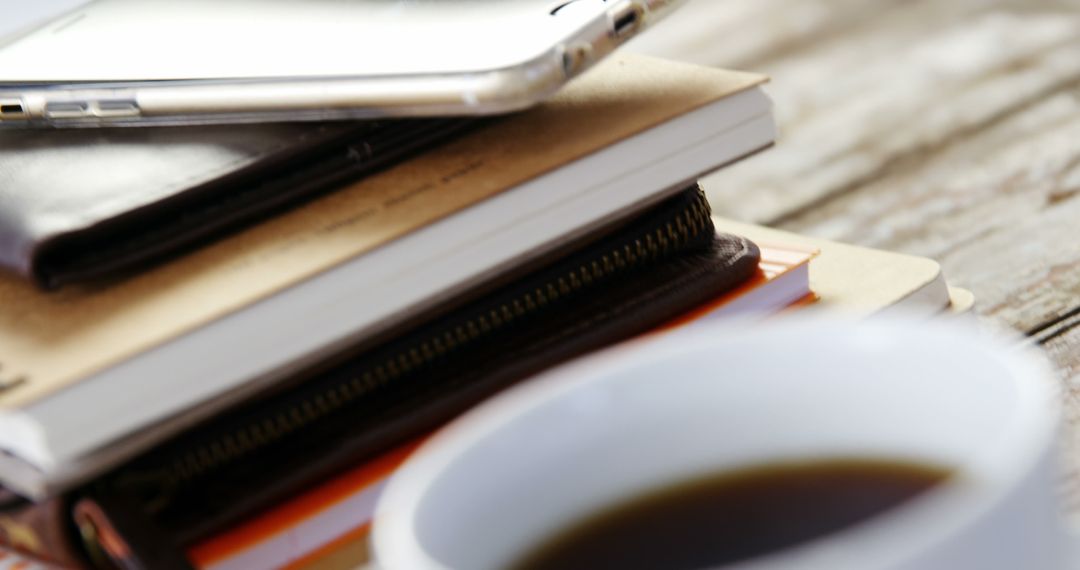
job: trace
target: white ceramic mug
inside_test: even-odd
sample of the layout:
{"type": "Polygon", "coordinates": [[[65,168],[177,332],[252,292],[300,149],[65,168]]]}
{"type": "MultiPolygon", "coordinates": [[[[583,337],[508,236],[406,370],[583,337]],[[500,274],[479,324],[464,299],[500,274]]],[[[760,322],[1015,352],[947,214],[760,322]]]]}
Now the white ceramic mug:
{"type": "Polygon", "coordinates": [[[928,492],[849,529],[730,567],[741,569],[1078,569],[1059,510],[1057,448],[1059,413],[1057,384],[1042,361],[957,324],[898,321],[840,322],[816,319],[708,327],[623,346],[550,372],[481,406],[436,435],[393,477],[377,508],[372,542],[378,568],[389,570],[486,570],[506,567],[554,534],[598,510],[666,484],[732,468],[786,461],[840,456],[907,459],[947,467],[955,474],[928,492]]]}

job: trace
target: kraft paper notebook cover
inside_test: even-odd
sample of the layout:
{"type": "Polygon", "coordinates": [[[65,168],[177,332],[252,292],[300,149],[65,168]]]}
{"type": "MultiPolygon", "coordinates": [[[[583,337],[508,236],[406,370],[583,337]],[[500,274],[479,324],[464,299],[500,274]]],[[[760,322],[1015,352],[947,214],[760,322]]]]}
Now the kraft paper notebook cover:
{"type": "Polygon", "coordinates": [[[554,251],[578,235],[674,192],[703,173],[768,146],[775,136],[769,101],[757,88],[763,77],[630,56],[609,59],[539,108],[480,127],[427,153],[151,271],[102,289],[72,287],[44,295],[16,278],[0,278],[0,449],[0,479],[22,493],[39,496],[90,475],[350,342],[385,330],[498,273],[554,251]],[[290,334],[280,323],[304,334],[290,334]]]}

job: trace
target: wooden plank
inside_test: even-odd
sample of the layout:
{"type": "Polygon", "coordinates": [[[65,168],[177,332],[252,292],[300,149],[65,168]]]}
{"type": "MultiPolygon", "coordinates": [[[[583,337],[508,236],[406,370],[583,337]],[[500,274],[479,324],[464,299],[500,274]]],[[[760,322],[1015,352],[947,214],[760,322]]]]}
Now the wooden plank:
{"type": "MultiPolygon", "coordinates": [[[[860,10],[850,27],[790,50],[779,49],[793,34],[774,30],[771,13],[822,9],[821,3],[792,0],[760,12],[745,8],[730,17],[713,2],[711,11],[695,7],[696,26],[652,38],[645,46],[656,53],[721,65],[737,65],[748,51],[777,54],[754,67],[774,76],[771,88],[782,136],[775,150],[703,181],[721,215],[772,224],[834,195],[849,192],[916,156],[931,154],[956,138],[980,129],[1074,82],[1080,75],[1080,13],[1075,0],[941,2],[933,0],[886,4],[872,16],[860,10]],[[750,30],[770,39],[771,45],[748,50],[728,37],[740,38],[738,30],[750,30]],[[709,33],[709,15],[716,19],[716,32],[709,33]],[[715,46],[711,52],[698,47],[704,43],[715,46]]],[[[866,3],[880,9],[882,3],[866,3]]]]}
{"type": "Polygon", "coordinates": [[[774,151],[703,180],[720,214],[765,223],[778,223],[802,210],[856,189],[892,170],[905,167],[1040,100],[1075,83],[1080,76],[1080,12],[1072,16],[1035,12],[993,12],[962,18],[945,28],[927,33],[914,20],[906,27],[884,29],[868,27],[786,60],[769,70],[777,78],[771,91],[775,99],[782,137],[774,151]]]}
{"type": "Polygon", "coordinates": [[[826,40],[839,39],[842,43],[852,30],[878,30],[875,36],[887,41],[896,37],[899,25],[914,16],[922,20],[923,30],[983,11],[1000,4],[1002,0],[968,0],[936,3],[901,0],[759,0],[752,2],[723,2],[697,0],[687,3],[655,28],[629,45],[628,49],[674,59],[706,65],[762,71],[794,55],[819,48],[826,40]]]}
{"type": "Polygon", "coordinates": [[[902,4],[903,0],[761,0],[750,2],[725,2],[697,0],[685,5],[648,33],[634,40],[629,49],[699,64],[744,69],[757,69],[787,54],[797,52],[827,37],[841,35],[845,30],[882,16],[902,4]]]}
{"type": "Polygon", "coordinates": [[[1066,508],[1080,524],[1080,311],[1075,315],[1042,332],[1037,339],[1045,348],[1046,352],[1058,369],[1062,383],[1065,425],[1063,430],[1062,453],[1066,474],[1063,483],[1063,491],[1066,508]]]}
{"type": "Polygon", "coordinates": [[[975,292],[978,312],[1027,332],[1075,307],[1080,296],[1080,139],[1080,92],[1074,89],[1063,92],[975,136],[961,140],[910,167],[902,168],[833,201],[788,220],[786,228],[834,239],[932,257],[941,262],[948,279],[975,292]]]}

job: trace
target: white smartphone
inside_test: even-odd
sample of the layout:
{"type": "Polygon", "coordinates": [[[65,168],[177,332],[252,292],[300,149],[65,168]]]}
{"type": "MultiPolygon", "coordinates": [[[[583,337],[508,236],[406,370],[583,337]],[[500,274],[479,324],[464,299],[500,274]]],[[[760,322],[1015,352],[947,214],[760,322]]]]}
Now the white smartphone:
{"type": "Polygon", "coordinates": [[[185,124],[493,114],[525,108],[542,100],[672,8],[676,0],[274,0],[96,0],[0,43],[0,126],[95,126],[185,124]]]}

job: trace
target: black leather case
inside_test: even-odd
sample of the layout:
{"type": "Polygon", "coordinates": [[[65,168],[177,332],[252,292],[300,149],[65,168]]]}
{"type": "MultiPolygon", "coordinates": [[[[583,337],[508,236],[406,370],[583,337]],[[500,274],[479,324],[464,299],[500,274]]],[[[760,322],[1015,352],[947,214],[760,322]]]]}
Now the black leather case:
{"type": "Polygon", "coordinates": [[[341,184],[360,177],[428,147],[472,123],[463,119],[431,119],[357,123],[306,124],[46,131],[0,131],[0,267],[21,274],[43,288],[112,277],[167,258],[341,184]]]}

